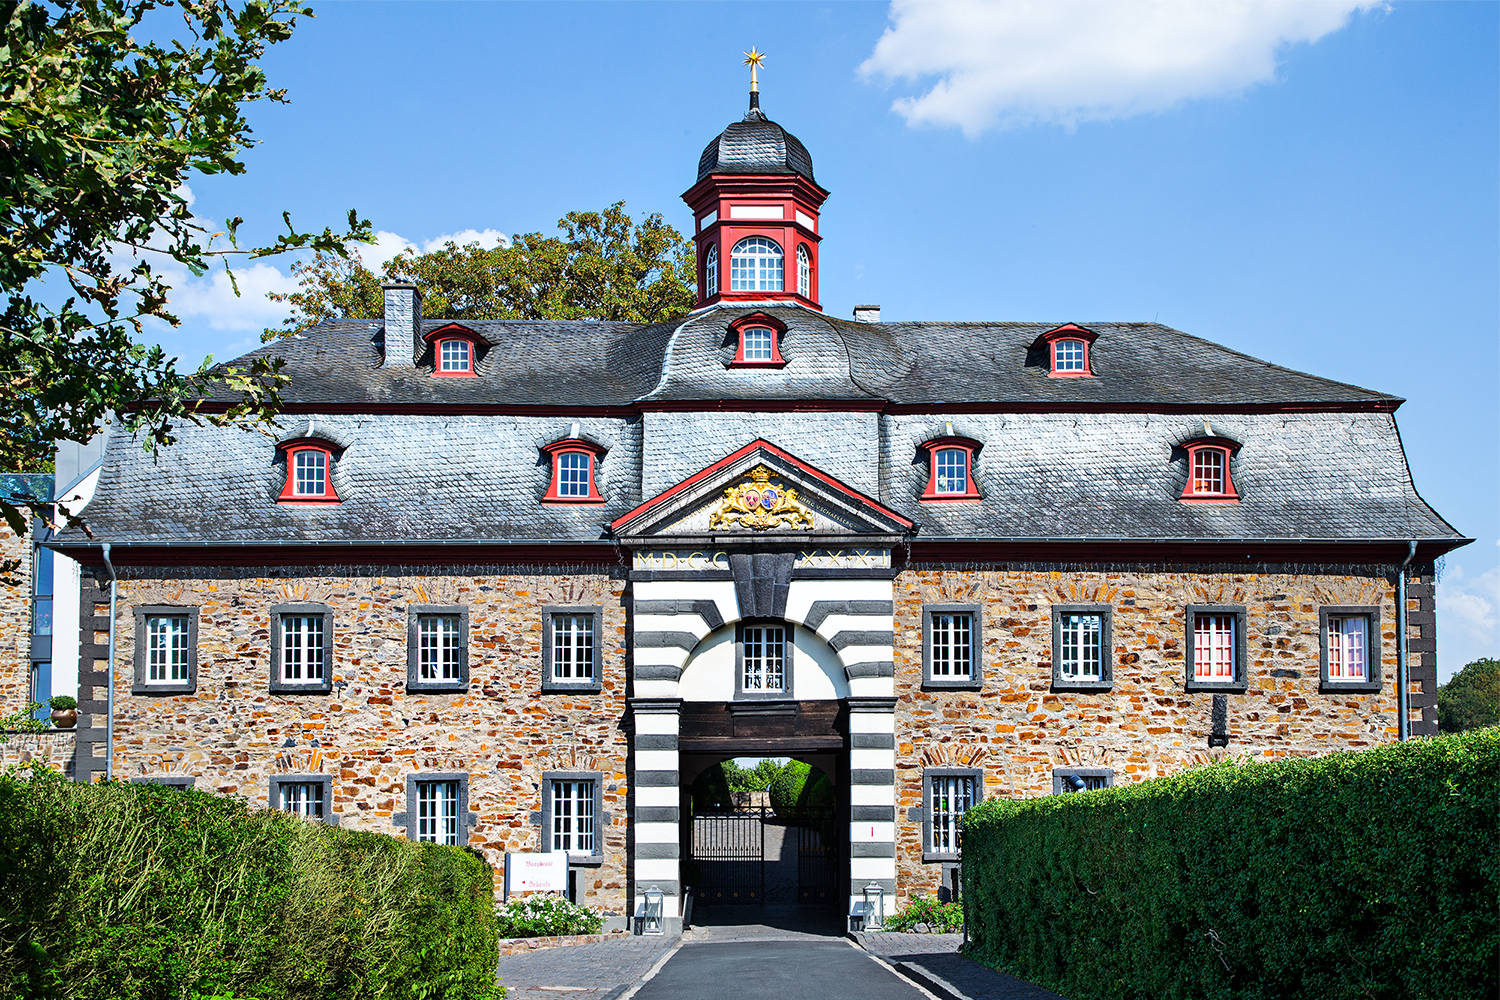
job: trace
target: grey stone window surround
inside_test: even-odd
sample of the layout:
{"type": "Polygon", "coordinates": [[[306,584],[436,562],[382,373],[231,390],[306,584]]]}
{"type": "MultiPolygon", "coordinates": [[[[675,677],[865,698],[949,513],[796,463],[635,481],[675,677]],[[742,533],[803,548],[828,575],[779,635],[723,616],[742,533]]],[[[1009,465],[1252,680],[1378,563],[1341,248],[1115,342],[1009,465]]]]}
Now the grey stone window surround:
{"type": "Polygon", "coordinates": [[[569,853],[569,866],[597,866],[602,864],[604,859],[604,830],[610,823],[610,817],[602,808],[605,775],[601,772],[585,771],[547,771],[542,774],[541,790],[542,800],[540,841],[539,846],[542,853],[551,852],[553,782],[586,780],[593,782],[594,816],[595,826],[594,835],[595,851],[591,854],[569,853]]]}
{"type": "Polygon", "coordinates": [[[459,785],[458,794],[458,846],[467,845],[471,831],[478,823],[478,814],[470,811],[469,790],[469,774],[458,772],[415,772],[407,774],[405,781],[406,811],[392,813],[391,825],[406,828],[406,839],[417,842],[417,819],[418,813],[417,798],[418,784],[430,782],[457,781],[459,785]]]}
{"type": "Polygon", "coordinates": [[[1114,770],[1110,768],[1066,767],[1061,767],[1052,769],[1052,794],[1057,795],[1064,794],[1063,782],[1064,776],[1075,775],[1086,778],[1091,777],[1103,777],[1105,781],[1105,787],[1113,787],[1114,770]]]}
{"type": "Polygon", "coordinates": [[[270,809],[280,810],[280,786],[284,784],[293,784],[316,783],[322,786],[324,813],[322,821],[331,825],[338,825],[338,817],[333,811],[332,784],[332,776],[325,774],[273,774],[268,777],[268,804],[270,809]]]}
{"type": "Polygon", "coordinates": [[[141,784],[154,784],[181,789],[195,789],[195,777],[183,775],[147,775],[132,778],[130,783],[141,784]]]}
{"type": "Polygon", "coordinates": [[[1247,690],[1249,674],[1246,607],[1236,605],[1186,605],[1185,610],[1185,691],[1190,692],[1216,692],[1243,693],[1247,690]],[[1198,681],[1194,676],[1195,615],[1200,614],[1230,614],[1235,616],[1235,678],[1229,682],[1198,681]]]}
{"type": "Polygon", "coordinates": [[[132,690],[132,695],[170,695],[195,693],[198,679],[198,628],[199,608],[195,606],[146,605],[133,608],[135,627],[134,671],[132,690]],[[148,645],[145,627],[146,620],[151,617],[188,617],[188,662],[189,672],[187,682],[146,683],[146,661],[148,645]]]}
{"type": "Polygon", "coordinates": [[[407,690],[411,692],[436,693],[466,693],[469,682],[469,649],[470,623],[468,606],[456,605],[410,605],[408,611],[407,690]],[[460,645],[459,650],[459,680],[423,680],[420,675],[420,619],[425,616],[457,616],[459,620],[460,645]]]}
{"type": "Polygon", "coordinates": [[[794,699],[794,675],[795,657],[794,650],[795,628],[794,623],[780,619],[753,618],[740,620],[735,626],[735,686],[734,697],[736,701],[785,701],[794,699]],[[785,634],[783,661],[783,689],[774,691],[745,691],[744,686],[744,629],[748,627],[781,627],[785,634]]]}
{"type": "Polygon", "coordinates": [[[1379,693],[1383,684],[1381,668],[1383,645],[1381,630],[1380,608],[1376,606],[1333,606],[1321,606],[1319,614],[1320,642],[1320,693],[1335,694],[1346,692],[1361,693],[1379,693]],[[1367,680],[1360,682],[1331,681],[1329,676],[1328,623],[1329,617],[1360,617],[1367,618],[1367,645],[1366,656],[1367,680]]]}
{"type": "Polygon", "coordinates": [[[327,694],[331,692],[334,669],[334,656],[335,644],[333,612],[329,606],[318,603],[295,603],[272,606],[271,610],[269,687],[270,693],[308,695],[327,694]],[[282,680],[282,652],[283,648],[282,621],[285,616],[311,616],[322,615],[324,619],[324,677],[320,683],[289,683],[282,680]]]}
{"type": "Polygon", "coordinates": [[[563,693],[600,692],[602,688],[603,656],[603,609],[601,605],[548,605],[543,607],[542,667],[541,686],[542,693],[563,693]],[[571,681],[559,681],[553,678],[553,658],[554,654],[553,631],[554,617],[560,615],[578,615],[587,614],[593,617],[594,642],[591,680],[583,682],[571,681]]]}
{"type": "Polygon", "coordinates": [[[976,807],[984,800],[984,770],[975,768],[934,767],[924,768],[922,774],[923,804],[921,808],[923,863],[954,862],[961,860],[961,854],[957,852],[937,852],[932,850],[932,793],[931,778],[936,777],[969,777],[973,779],[974,793],[971,809],[976,807]]]}
{"type": "Polygon", "coordinates": [[[1099,692],[1112,690],[1113,682],[1112,606],[1095,604],[1085,605],[1068,605],[1058,604],[1051,607],[1052,637],[1052,691],[1099,692]],[[1080,615],[1097,614],[1101,617],[1101,679],[1097,681],[1065,678],[1061,672],[1062,626],[1062,617],[1066,615],[1080,615]]]}
{"type": "Polygon", "coordinates": [[[982,610],[980,605],[974,604],[923,605],[923,689],[981,690],[983,686],[982,636],[983,632],[982,610]],[[952,678],[936,678],[932,676],[932,618],[934,614],[967,614],[971,615],[970,640],[970,677],[962,679],[952,678]]]}

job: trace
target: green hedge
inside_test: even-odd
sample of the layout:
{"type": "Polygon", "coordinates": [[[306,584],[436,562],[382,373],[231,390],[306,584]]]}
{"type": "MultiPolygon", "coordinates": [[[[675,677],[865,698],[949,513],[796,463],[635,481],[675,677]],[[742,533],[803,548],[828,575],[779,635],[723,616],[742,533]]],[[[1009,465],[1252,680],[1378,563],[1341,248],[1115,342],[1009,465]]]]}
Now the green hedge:
{"type": "Polygon", "coordinates": [[[391,1000],[466,1000],[504,995],[496,986],[497,942],[490,867],[467,849],[413,843],[380,834],[346,831],[209,794],[146,784],[78,785],[39,769],[0,776],[0,997],[154,1000],[230,997],[262,1000],[382,997],[391,1000]]]}
{"type": "Polygon", "coordinates": [[[1497,858],[1497,806],[1500,802],[1500,729],[1313,758],[1265,763],[1222,763],[1127,787],[1024,801],[990,801],[970,812],[964,823],[964,898],[970,955],[1075,1000],[1110,998],[1463,998],[1495,997],[1500,956],[1500,862],[1497,858]]]}

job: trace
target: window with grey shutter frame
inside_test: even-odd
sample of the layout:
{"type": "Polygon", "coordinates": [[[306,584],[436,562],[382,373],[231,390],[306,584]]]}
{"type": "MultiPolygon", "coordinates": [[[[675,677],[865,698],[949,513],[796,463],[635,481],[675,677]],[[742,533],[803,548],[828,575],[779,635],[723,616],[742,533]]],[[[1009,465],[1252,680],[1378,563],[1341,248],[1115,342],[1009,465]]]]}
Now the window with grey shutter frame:
{"type": "Polygon", "coordinates": [[[147,605],[133,608],[135,631],[133,695],[167,695],[196,693],[198,677],[198,625],[199,609],[195,606],[147,605]]]}
{"type": "Polygon", "coordinates": [[[461,693],[466,691],[469,683],[469,610],[467,606],[449,605],[411,605],[408,610],[407,689],[412,692],[461,693]]]}
{"type": "Polygon", "coordinates": [[[549,771],[543,773],[540,791],[542,800],[540,846],[541,852],[562,851],[568,853],[571,864],[594,865],[601,864],[604,856],[604,833],[610,818],[603,810],[604,773],[589,771],[549,771]]]}
{"type": "Polygon", "coordinates": [[[983,687],[982,640],[982,611],[978,604],[924,605],[923,610],[923,686],[927,688],[969,689],[977,690],[983,687]]]}
{"type": "Polygon", "coordinates": [[[272,606],[269,691],[282,694],[328,694],[331,690],[334,665],[333,659],[334,641],[333,614],[327,605],[314,603],[298,603],[272,606]]]}
{"type": "Polygon", "coordinates": [[[602,605],[587,606],[547,606],[543,607],[542,676],[542,692],[596,692],[602,690],[602,658],[603,636],[602,605]]]}
{"type": "Polygon", "coordinates": [[[1112,606],[1092,605],[1053,605],[1051,610],[1052,622],[1052,686],[1054,691],[1109,691],[1112,687],[1112,606]]]}
{"type": "Polygon", "coordinates": [[[963,816],[982,801],[984,788],[983,770],[974,768],[926,768],[923,772],[923,862],[956,861],[961,856],[960,833],[963,816]]]}
{"type": "Polygon", "coordinates": [[[1382,648],[1380,610],[1379,606],[1323,606],[1320,610],[1320,692],[1325,693],[1376,693],[1383,689],[1381,666],[1382,648]]]}

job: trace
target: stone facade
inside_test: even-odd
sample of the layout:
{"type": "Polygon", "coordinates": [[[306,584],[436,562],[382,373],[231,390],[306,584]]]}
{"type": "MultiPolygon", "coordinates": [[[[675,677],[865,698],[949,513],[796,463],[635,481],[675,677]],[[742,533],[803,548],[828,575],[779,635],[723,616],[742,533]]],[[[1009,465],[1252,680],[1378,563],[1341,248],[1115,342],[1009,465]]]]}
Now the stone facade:
{"type": "Polygon", "coordinates": [[[74,777],[74,769],[76,750],[76,732],[64,730],[51,730],[37,733],[8,733],[5,737],[6,742],[0,744],[0,770],[15,766],[38,763],[57,771],[70,778],[74,777]]]}
{"type": "Polygon", "coordinates": [[[935,893],[942,878],[942,864],[923,861],[923,769],[970,767],[984,772],[984,797],[1025,798],[1053,793],[1053,767],[1110,768],[1115,785],[1147,780],[1223,757],[1277,758],[1367,747],[1398,739],[1394,568],[1346,568],[1343,573],[1271,566],[1227,573],[1188,566],[1115,572],[1065,572],[1040,565],[1010,569],[914,568],[896,579],[895,642],[897,692],[898,885],[901,896],[935,893]],[[1247,691],[1227,694],[1228,748],[1208,748],[1214,693],[1185,692],[1185,607],[1205,603],[1245,607],[1249,665],[1247,691]],[[1114,683],[1107,693],[1053,691],[1051,608],[1053,604],[1111,606],[1114,683]],[[1379,606],[1382,691],[1369,693],[1320,693],[1320,607],[1379,606]],[[984,687],[981,691],[923,690],[923,608],[935,604],[977,604],[983,616],[984,687]]]}
{"type": "Polygon", "coordinates": [[[540,851],[541,780],[545,771],[593,771],[603,783],[603,863],[579,869],[579,900],[621,913],[625,889],[627,768],[626,763],[623,571],[486,566],[400,572],[354,567],[322,567],[279,576],[264,568],[231,571],[173,570],[158,577],[121,579],[117,618],[115,770],[121,779],[191,775],[197,787],[267,805],[270,779],[277,774],[325,774],[333,777],[331,811],[340,825],[403,836],[407,775],[424,772],[467,774],[469,810],[478,816],[465,841],[499,867],[505,852],[540,851]],[[132,694],[136,604],[198,607],[198,675],[195,693],[163,696],[132,694]],[[333,611],[332,693],[276,695],[269,691],[271,607],[302,602],[324,603],[333,611]],[[465,605],[470,616],[468,693],[407,692],[408,613],[410,605],[465,605]],[[602,605],[602,689],[597,693],[541,693],[543,607],[560,605],[602,605]]]}
{"type": "Polygon", "coordinates": [[[23,710],[29,702],[30,690],[29,658],[30,654],[31,588],[32,547],[27,537],[19,537],[0,520],[0,570],[14,561],[15,569],[10,573],[0,572],[0,716],[23,710]]]}

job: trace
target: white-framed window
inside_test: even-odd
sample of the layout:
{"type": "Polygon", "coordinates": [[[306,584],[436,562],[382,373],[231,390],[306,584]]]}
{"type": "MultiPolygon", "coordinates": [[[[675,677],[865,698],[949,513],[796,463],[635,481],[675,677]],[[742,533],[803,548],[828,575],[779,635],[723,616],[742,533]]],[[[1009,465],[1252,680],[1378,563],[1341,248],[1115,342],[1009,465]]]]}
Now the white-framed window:
{"type": "Polygon", "coordinates": [[[551,850],[580,854],[596,854],[595,781],[590,779],[552,780],[550,809],[551,833],[551,850]]]}
{"type": "Polygon", "coordinates": [[[941,494],[966,493],[968,488],[968,452],[960,448],[943,448],[938,450],[935,458],[936,468],[936,493],[941,494]]]}
{"type": "Polygon", "coordinates": [[[973,615],[968,613],[932,613],[930,619],[930,672],[934,679],[969,679],[972,675],[972,639],[973,615]]]}
{"type": "Polygon", "coordinates": [[[466,340],[458,338],[442,340],[440,347],[440,370],[444,372],[469,372],[471,368],[471,344],[466,340]]]}
{"type": "Polygon", "coordinates": [[[1364,615],[1329,616],[1327,620],[1327,650],[1328,660],[1327,671],[1329,683],[1363,682],[1369,680],[1369,617],[1364,615]]]}
{"type": "Polygon", "coordinates": [[[320,614],[310,615],[289,614],[281,617],[282,640],[281,679],[283,683],[322,684],[325,679],[326,645],[325,616],[320,614]]]}
{"type": "Polygon", "coordinates": [[[1220,448],[1204,447],[1195,450],[1193,454],[1193,485],[1192,492],[1196,494],[1224,494],[1224,466],[1225,452],[1220,448]]]}
{"type": "Polygon", "coordinates": [[[551,669],[553,682],[570,683],[593,681],[595,655],[595,615],[591,613],[558,613],[552,615],[552,648],[551,669]]]}
{"type": "Polygon", "coordinates": [[[1233,681],[1237,679],[1235,658],[1236,642],[1236,614],[1207,613],[1199,612],[1194,614],[1194,627],[1193,666],[1195,680],[1206,681],[1233,681]]]}
{"type": "Polygon", "coordinates": [[[325,816],[324,783],[319,781],[307,782],[291,782],[283,781],[278,784],[278,808],[304,817],[321,819],[325,816]]]}
{"type": "Polygon", "coordinates": [[[459,823],[460,783],[456,780],[418,781],[416,785],[417,829],[416,840],[451,845],[459,845],[459,823]]]}
{"type": "Polygon", "coordinates": [[[743,625],[741,646],[742,666],[741,676],[742,690],[746,692],[778,692],[786,690],[786,629],[781,626],[743,625]]]}
{"type": "Polygon", "coordinates": [[[1103,616],[1099,614],[1062,614],[1059,619],[1059,668],[1062,679],[1070,681],[1102,681],[1103,650],[1102,646],[1103,616]]]}
{"type": "Polygon", "coordinates": [[[327,496],[327,454],[315,448],[299,449],[294,454],[294,493],[299,496],[327,496]]]}
{"type": "Polygon", "coordinates": [[[711,245],[708,249],[705,261],[705,286],[704,298],[708,297],[719,292],[718,253],[716,245],[711,245]]]}
{"type": "Polygon", "coordinates": [[[1065,339],[1056,342],[1054,346],[1054,371],[1065,372],[1086,371],[1085,356],[1085,344],[1083,340],[1065,339]]]}
{"type": "Polygon", "coordinates": [[[768,328],[760,327],[750,327],[742,330],[743,360],[748,361],[774,361],[774,332],[768,328]]]}
{"type": "Polygon", "coordinates": [[[190,681],[191,658],[189,620],[186,616],[150,616],[145,619],[147,636],[145,683],[180,684],[190,681]]]}
{"type": "Polygon", "coordinates": [[[811,275],[811,266],[810,253],[805,245],[799,245],[797,251],[797,270],[798,292],[805,297],[810,297],[811,275]]]}
{"type": "Polygon", "coordinates": [[[590,496],[590,468],[592,456],[582,452],[562,452],[558,458],[558,496],[585,497],[590,496]]]}
{"type": "Polygon", "coordinates": [[[784,256],[781,246],[768,238],[756,236],[743,239],[736,243],[731,252],[731,291],[782,291],[784,287],[784,256]]]}
{"type": "Polygon", "coordinates": [[[968,775],[938,774],[928,776],[929,843],[926,847],[933,854],[959,855],[959,835],[963,817],[975,804],[975,777],[968,775]]]}
{"type": "Polygon", "coordinates": [[[422,614],[418,619],[419,676],[422,681],[460,681],[462,677],[462,653],[464,640],[460,615],[422,614]]]}

